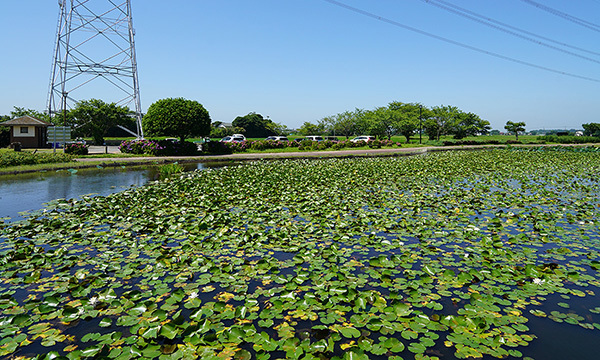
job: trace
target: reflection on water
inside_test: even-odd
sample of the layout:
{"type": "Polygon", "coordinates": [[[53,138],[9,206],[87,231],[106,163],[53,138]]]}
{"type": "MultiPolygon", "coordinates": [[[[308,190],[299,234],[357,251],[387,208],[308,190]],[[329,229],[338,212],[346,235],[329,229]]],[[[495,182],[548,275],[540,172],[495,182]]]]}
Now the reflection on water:
{"type": "MultiPolygon", "coordinates": [[[[121,191],[133,186],[140,186],[158,178],[157,166],[140,167],[92,169],[81,169],[75,172],[64,170],[53,172],[42,172],[26,174],[0,176],[0,218],[9,217],[13,221],[25,218],[18,213],[34,211],[43,208],[45,203],[58,199],[78,198],[83,195],[99,195],[104,196],[121,191]]],[[[223,166],[223,163],[212,164],[200,163],[188,163],[183,165],[187,171],[223,166]]]]}

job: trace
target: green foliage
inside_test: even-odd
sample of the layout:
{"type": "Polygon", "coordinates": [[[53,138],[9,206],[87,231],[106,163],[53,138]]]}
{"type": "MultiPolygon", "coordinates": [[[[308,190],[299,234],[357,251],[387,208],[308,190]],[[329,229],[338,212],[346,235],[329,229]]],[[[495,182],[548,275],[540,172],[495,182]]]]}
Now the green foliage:
{"type": "MultiPolygon", "coordinates": [[[[279,161],[258,161],[246,165],[183,174],[109,196],[56,201],[43,213],[19,222],[0,225],[0,357],[137,358],[202,358],[267,359],[271,357],[305,359],[433,358],[450,350],[456,358],[506,358],[537,357],[531,342],[548,334],[587,331],[592,339],[600,329],[597,287],[600,282],[599,183],[600,153],[596,148],[561,147],[470,152],[445,152],[407,158],[279,161]]],[[[592,359],[596,350],[592,342],[588,353],[592,359]]]]}
{"type": "Polygon", "coordinates": [[[244,116],[239,116],[235,118],[232,124],[235,127],[243,128],[246,131],[242,133],[247,137],[255,138],[266,137],[277,134],[273,129],[277,126],[270,119],[266,119],[260,114],[252,112],[244,116]]]}
{"type": "Polygon", "coordinates": [[[65,145],[63,149],[63,150],[65,154],[76,155],[88,155],[88,145],[81,143],[70,143],[65,145]]]}
{"type": "Polygon", "coordinates": [[[538,141],[543,142],[551,143],[568,144],[577,144],[596,143],[600,143],[600,137],[588,136],[566,136],[548,135],[543,136],[537,136],[538,141]]]}
{"type": "Polygon", "coordinates": [[[584,130],[584,136],[600,137],[600,123],[589,123],[587,124],[582,124],[582,126],[584,130]]]}
{"type": "Polygon", "coordinates": [[[171,136],[179,138],[181,142],[190,137],[198,137],[209,136],[211,129],[211,120],[208,112],[199,102],[182,98],[168,98],[159,100],[152,104],[148,109],[147,114],[143,117],[142,122],[145,135],[150,136],[171,136]]]}
{"type": "Polygon", "coordinates": [[[105,103],[104,101],[96,99],[81,101],[76,104],[75,108],[70,111],[74,124],[77,128],[77,132],[79,135],[92,137],[95,145],[102,145],[104,142],[104,137],[107,133],[109,129],[117,125],[127,124],[129,121],[130,110],[126,107],[118,105],[114,103],[105,103]]]}
{"type": "Polygon", "coordinates": [[[244,134],[246,130],[244,128],[238,127],[225,128],[221,127],[213,127],[211,128],[210,137],[213,138],[221,138],[235,134],[244,134]]]}
{"type": "Polygon", "coordinates": [[[161,165],[158,168],[160,178],[163,179],[171,177],[183,173],[184,169],[184,167],[176,162],[177,163],[172,163],[161,165]]]}
{"type": "Polygon", "coordinates": [[[30,165],[40,164],[63,163],[67,163],[72,161],[72,157],[67,154],[59,153],[35,153],[23,151],[18,152],[7,150],[0,150],[0,168],[3,168],[11,166],[30,165]]]}
{"type": "Polygon", "coordinates": [[[40,120],[48,122],[52,122],[50,117],[45,113],[36,110],[23,108],[21,107],[14,106],[13,109],[14,109],[10,114],[10,119],[12,119],[24,116],[28,116],[36,118],[40,120]]]}
{"type": "Polygon", "coordinates": [[[514,133],[517,141],[518,139],[519,132],[524,132],[525,130],[525,126],[526,126],[525,122],[517,122],[507,121],[505,128],[509,133],[514,133]]]}
{"type": "Polygon", "coordinates": [[[313,124],[309,122],[304,122],[302,126],[298,129],[299,133],[305,136],[314,135],[324,135],[326,131],[325,130],[325,125],[322,123],[317,124],[313,124]]]}
{"type": "MultiPolygon", "coordinates": [[[[6,126],[0,126],[0,148],[8,146],[10,142],[10,127],[6,126]]],[[[11,119],[7,116],[0,116],[0,123],[6,121],[7,121],[11,119]]]]}

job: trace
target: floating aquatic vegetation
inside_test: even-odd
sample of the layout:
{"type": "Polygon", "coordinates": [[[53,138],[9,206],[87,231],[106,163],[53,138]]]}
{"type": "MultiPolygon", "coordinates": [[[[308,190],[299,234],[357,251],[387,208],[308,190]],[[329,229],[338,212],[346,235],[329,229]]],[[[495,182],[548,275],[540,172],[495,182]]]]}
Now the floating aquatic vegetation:
{"type": "Polygon", "coordinates": [[[600,268],[599,199],[600,154],[594,152],[493,150],[478,152],[452,152],[405,158],[258,162],[247,165],[186,174],[108,196],[59,201],[51,210],[17,223],[0,225],[0,357],[134,358],[275,359],[377,359],[498,358],[532,356],[527,347],[538,338],[529,323],[533,319],[600,333],[600,308],[596,307],[600,268]]]}

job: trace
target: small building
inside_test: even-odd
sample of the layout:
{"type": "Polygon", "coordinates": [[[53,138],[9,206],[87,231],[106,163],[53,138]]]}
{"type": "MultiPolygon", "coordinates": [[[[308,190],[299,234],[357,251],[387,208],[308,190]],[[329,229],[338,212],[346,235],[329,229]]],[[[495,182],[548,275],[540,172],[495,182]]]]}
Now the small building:
{"type": "Polygon", "coordinates": [[[0,123],[0,126],[8,126],[11,128],[10,133],[10,144],[17,142],[21,143],[21,148],[42,148],[47,147],[47,128],[54,125],[30,116],[23,116],[18,118],[13,119],[0,123]]]}

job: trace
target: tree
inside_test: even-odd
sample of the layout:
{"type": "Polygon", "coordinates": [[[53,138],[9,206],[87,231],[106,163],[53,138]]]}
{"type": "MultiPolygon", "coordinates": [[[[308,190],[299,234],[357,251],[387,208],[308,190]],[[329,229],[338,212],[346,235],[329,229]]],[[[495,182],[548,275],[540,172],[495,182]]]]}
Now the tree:
{"type": "Polygon", "coordinates": [[[101,100],[95,99],[81,101],[76,104],[75,108],[70,111],[70,116],[72,117],[78,132],[82,133],[85,136],[91,136],[97,146],[104,144],[104,137],[109,128],[119,125],[126,124],[129,119],[130,111],[127,107],[119,106],[114,103],[106,103],[101,100]]]}
{"type": "Polygon", "coordinates": [[[516,140],[518,140],[518,136],[519,132],[521,132],[525,131],[525,122],[517,122],[507,121],[507,122],[504,128],[510,133],[514,133],[516,137],[516,140]]]}
{"type": "Polygon", "coordinates": [[[584,130],[584,134],[585,136],[589,136],[600,137],[600,123],[589,123],[587,124],[582,124],[582,126],[584,130]]]}
{"type": "Polygon", "coordinates": [[[410,139],[415,133],[419,126],[419,116],[421,105],[419,104],[411,103],[393,102],[388,105],[388,108],[396,113],[397,122],[396,123],[396,129],[399,134],[403,135],[406,139],[406,143],[409,143],[410,139]]]}
{"type": "Polygon", "coordinates": [[[468,136],[474,136],[487,134],[491,129],[489,121],[481,119],[479,116],[473,113],[467,113],[460,111],[457,116],[456,121],[452,130],[451,131],[453,134],[455,139],[461,139],[468,136]]]}
{"type": "Polygon", "coordinates": [[[304,122],[302,126],[298,129],[299,133],[305,136],[312,135],[323,135],[325,132],[325,128],[324,128],[322,123],[316,125],[309,122],[304,122]]]}
{"type": "Polygon", "coordinates": [[[441,136],[447,134],[452,129],[460,111],[457,107],[448,105],[444,106],[440,106],[432,107],[430,115],[425,123],[425,129],[430,139],[434,139],[439,141],[441,136]]]}
{"type": "Polygon", "coordinates": [[[379,107],[375,109],[367,112],[366,116],[370,125],[369,130],[369,134],[377,136],[381,138],[386,137],[389,139],[396,134],[397,128],[397,119],[398,115],[395,111],[391,110],[387,107],[379,107]]]}
{"type": "Polygon", "coordinates": [[[199,102],[182,98],[166,98],[154,102],[148,109],[147,114],[143,117],[142,122],[144,133],[149,136],[170,136],[177,137],[183,143],[186,138],[198,136],[201,137],[210,135],[211,129],[211,120],[208,112],[199,102]]]}
{"type": "Polygon", "coordinates": [[[266,119],[260,114],[252,112],[244,116],[239,116],[235,118],[232,124],[235,127],[240,127],[245,129],[247,131],[245,133],[246,137],[254,138],[259,137],[267,137],[275,134],[276,133],[272,130],[275,125],[270,119],[266,119]]]}
{"type": "Polygon", "coordinates": [[[345,111],[335,115],[331,117],[333,121],[332,128],[335,135],[340,135],[345,136],[347,140],[351,135],[356,134],[357,124],[357,117],[356,112],[345,111]]]}
{"type": "MultiPolygon", "coordinates": [[[[10,127],[6,126],[0,126],[0,147],[5,147],[9,145],[10,143],[10,127]]],[[[7,121],[11,119],[11,117],[6,115],[0,115],[0,123],[3,122],[7,121]]]]}
{"type": "Polygon", "coordinates": [[[34,118],[48,122],[51,122],[51,118],[46,113],[40,112],[36,110],[23,108],[21,107],[14,106],[12,111],[10,113],[10,119],[14,119],[19,117],[26,116],[34,117],[34,118]]]}

